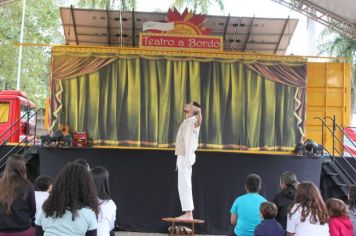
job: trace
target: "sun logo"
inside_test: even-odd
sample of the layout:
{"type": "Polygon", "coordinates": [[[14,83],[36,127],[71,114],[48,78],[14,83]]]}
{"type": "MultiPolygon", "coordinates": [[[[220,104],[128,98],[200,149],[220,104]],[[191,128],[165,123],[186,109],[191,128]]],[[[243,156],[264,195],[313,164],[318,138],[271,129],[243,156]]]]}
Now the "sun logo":
{"type": "Polygon", "coordinates": [[[166,32],[161,31],[160,33],[174,34],[185,35],[207,35],[211,33],[213,29],[207,28],[203,25],[206,20],[206,16],[201,14],[195,15],[191,10],[185,9],[182,14],[175,8],[168,9],[168,13],[166,18],[167,22],[174,22],[174,29],[166,32]]]}

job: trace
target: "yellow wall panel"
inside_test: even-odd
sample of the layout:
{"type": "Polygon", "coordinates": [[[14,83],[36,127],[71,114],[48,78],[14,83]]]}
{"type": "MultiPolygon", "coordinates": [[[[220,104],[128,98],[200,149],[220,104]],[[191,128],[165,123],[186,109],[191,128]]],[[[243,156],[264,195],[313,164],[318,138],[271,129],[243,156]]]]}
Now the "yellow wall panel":
{"type": "Polygon", "coordinates": [[[306,102],[308,106],[320,106],[324,107],[325,106],[326,98],[325,88],[307,88],[307,95],[306,102]]]}
{"type": "Polygon", "coordinates": [[[317,129],[319,130],[310,130],[308,134],[308,139],[311,139],[318,143],[322,143],[321,134],[320,136],[321,130],[322,129],[317,129]]]}
{"type": "Polygon", "coordinates": [[[326,79],[327,83],[326,82],[327,87],[343,87],[344,85],[344,81],[343,79],[344,73],[343,69],[344,65],[343,64],[345,63],[327,63],[327,75],[326,79]]]}
{"type": "MultiPolygon", "coordinates": [[[[314,119],[316,117],[324,117],[325,115],[325,108],[323,107],[307,107],[306,116],[306,125],[309,126],[320,126],[320,120],[314,119]]],[[[309,129],[305,130],[308,131],[308,130],[309,129]]]]}
{"type": "Polygon", "coordinates": [[[326,63],[308,63],[307,76],[307,88],[316,87],[325,87],[326,69],[326,63]]]}
{"type": "MultiPolygon", "coordinates": [[[[345,114],[344,113],[344,109],[341,107],[327,107],[326,110],[325,116],[327,116],[333,118],[335,115],[336,121],[339,125],[343,125],[343,122],[345,114]]],[[[328,121],[330,121],[329,119],[328,121]]]]}
{"type": "MultiPolygon", "coordinates": [[[[336,117],[336,122],[342,127],[348,127],[350,120],[350,106],[351,86],[350,82],[351,68],[349,63],[308,63],[307,72],[306,112],[306,138],[312,139],[321,144],[323,141],[326,148],[332,153],[333,151],[333,147],[341,153],[343,152],[342,148],[342,144],[337,141],[333,136],[331,132],[324,127],[324,135],[322,131],[322,121],[313,118],[317,117],[324,118],[328,116],[332,118],[336,117]]],[[[337,138],[341,141],[343,140],[343,136],[341,132],[336,133],[337,138]]],[[[332,131],[332,121],[328,119],[325,120],[332,131]]],[[[335,151],[335,155],[339,154],[335,151]]]]}
{"type": "Polygon", "coordinates": [[[338,89],[333,88],[331,89],[327,88],[329,89],[326,89],[326,105],[328,106],[332,106],[343,107],[344,103],[344,91],[342,88],[338,89]]]}
{"type": "MultiPolygon", "coordinates": [[[[345,124],[347,124],[347,126],[350,126],[351,112],[351,64],[349,63],[345,63],[344,66],[344,70],[345,88],[345,114],[349,114],[347,115],[345,115],[344,120],[345,124]]],[[[346,128],[346,125],[345,126],[346,128]]]]}

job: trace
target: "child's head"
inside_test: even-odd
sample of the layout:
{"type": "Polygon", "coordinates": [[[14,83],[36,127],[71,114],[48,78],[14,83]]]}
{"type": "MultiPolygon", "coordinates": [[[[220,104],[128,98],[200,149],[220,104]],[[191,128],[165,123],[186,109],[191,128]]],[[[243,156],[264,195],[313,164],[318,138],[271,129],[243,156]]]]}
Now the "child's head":
{"type": "Polygon", "coordinates": [[[349,217],[349,215],[348,211],[346,207],[346,205],[342,200],[334,198],[332,198],[327,201],[327,205],[328,213],[330,217],[341,217],[339,216],[349,217]]]}
{"type": "Polygon", "coordinates": [[[65,213],[67,211],[71,211],[73,221],[78,215],[78,210],[86,207],[92,209],[97,215],[98,211],[98,205],[97,194],[94,182],[89,172],[85,166],[75,163],[71,162],[61,169],[57,176],[53,185],[53,189],[47,200],[43,205],[43,209],[47,217],[61,218],[65,213]]]}
{"type": "Polygon", "coordinates": [[[254,193],[258,193],[260,191],[261,187],[261,177],[256,174],[249,174],[246,178],[245,183],[245,187],[248,193],[249,192],[254,193]]]}
{"type": "Polygon", "coordinates": [[[8,182],[8,183],[12,185],[17,184],[20,182],[22,182],[27,179],[27,175],[26,166],[24,159],[21,155],[15,154],[13,155],[12,155],[7,159],[4,172],[2,176],[2,181],[8,182]]]}
{"type": "MultiPolygon", "coordinates": [[[[15,188],[19,188],[21,192],[24,191],[28,186],[27,176],[26,171],[26,166],[23,157],[19,155],[15,154],[7,159],[5,168],[4,172],[0,178],[0,190],[2,194],[0,194],[0,204],[3,212],[7,215],[11,214],[11,206],[16,197],[16,193],[15,188]]],[[[25,196],[25,192],[23,192],[24,196],[25,196]]]]}
{"type": "Polygon", "coordinates": [[[296,203],[301,203],[301,204],[305,203],[307,204],[309,202],[322,200],[320,193],[320,192],[316,186],[311,182],[307,182],[307,181],[299,184],[297,188],[296,195],[295,199],[296,203]]]}
{"type": "Polygon", "coordinates": [[[295,203],[289,209],[290,215],[293,215],[298,209],[302,208],[302,213],[301,220],[302,222],[306,220],[307,216],[310,216],[310,223],[314,224],[319,221],[321,225],[327,223],[328,218],[327,209],[325,204],[321,196],[319,189],[311,182],[303,182],[298,185],[295,198],[295,203]],[[297,208],[291,213],[292,207],[297,203],[297,208]]]}
{"type": "Polygon", "coordinates": [[[349,193],[348,200],[348,204],[350,208],[351,209],[356,208],[356,185],[352,185],[350,186],[349,187],[349,193]]]}
{"type": "Polygon", "coordinates": [[[36,191],[47,192],[51,192],[52,186],[52,182],[50,177],[43,175],[38,177],[37,177],[35,181],[35,189],[36,191]]]}
{"type": "Polygon", "coordinates": [[[102,200],[107,200],[111,199],[110,195],[109,180],[109,173],[105,167],[99,166],[98,167],[94,167],[91,171],[97,191],[98,195],[98,198],[102,200]]]}
{"type": "Polygon", "coordinates": [[[80,165],[81,165],[85,167],[90,171],[90,166],[88,162],[86,161],[88,160],[82,159],[77,159],[73,162],[80,165]]]}
{"type": "Polygon", "coordinates": [[[263,218],[266,219],[273,219],[277,216],[278,212],[277,206],[274,203],[270,202],[262,202],[260,206],[260,212],[263,218]]]}
{"type": "Polygon", "coordinates": [[[298,183],[296,175],[292,172],[290,171],[286,171],[281,175],[280,180],[280,186],[283,190],[284,189],[288,187],[292,187],[296,188],[298,183]]]}

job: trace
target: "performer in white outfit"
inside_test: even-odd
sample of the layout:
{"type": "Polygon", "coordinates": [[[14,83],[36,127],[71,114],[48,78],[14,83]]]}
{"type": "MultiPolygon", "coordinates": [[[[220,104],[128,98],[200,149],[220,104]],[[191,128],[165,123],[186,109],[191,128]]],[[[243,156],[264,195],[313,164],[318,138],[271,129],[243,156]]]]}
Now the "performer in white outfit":
{"type": "Polygon", "coordinates": [[[192,171],[192,167],[195,162],[195,151],[198,146],[198,141],[200,126],[202,122],[202,118],[200,106],[198,102],[193,102],[189,104],[185,104],[184,109],[185,114],[186,112],[186,118],[180,126],[177,134],[176,141],[176,146],[175,155],[177,155],[178,181],[178,189],[182,210],[182,211],[186,213],[176,218],[183,219],[193,219],[193,214],[194,206],[192,192],[192,185],[191,181],[192,171]]]}

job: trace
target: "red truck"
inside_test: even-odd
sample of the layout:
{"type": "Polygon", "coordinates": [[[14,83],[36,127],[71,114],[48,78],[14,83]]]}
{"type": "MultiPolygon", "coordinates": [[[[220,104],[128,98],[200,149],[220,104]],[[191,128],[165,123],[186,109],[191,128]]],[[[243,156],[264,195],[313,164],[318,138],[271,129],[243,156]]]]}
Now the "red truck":
{"type": "Polygon", "coordinates": [[[24,92],[15,90],[4,90],[0,92],[0,145],[5,141],[12,143],[17,143],[27,137],[25,136],[30,136],[31,138],[28,137],[29,140],[35,136],[36,121],[35,110],[36,107],[34,103],[28,99],[26,94],[24,92]]]}

